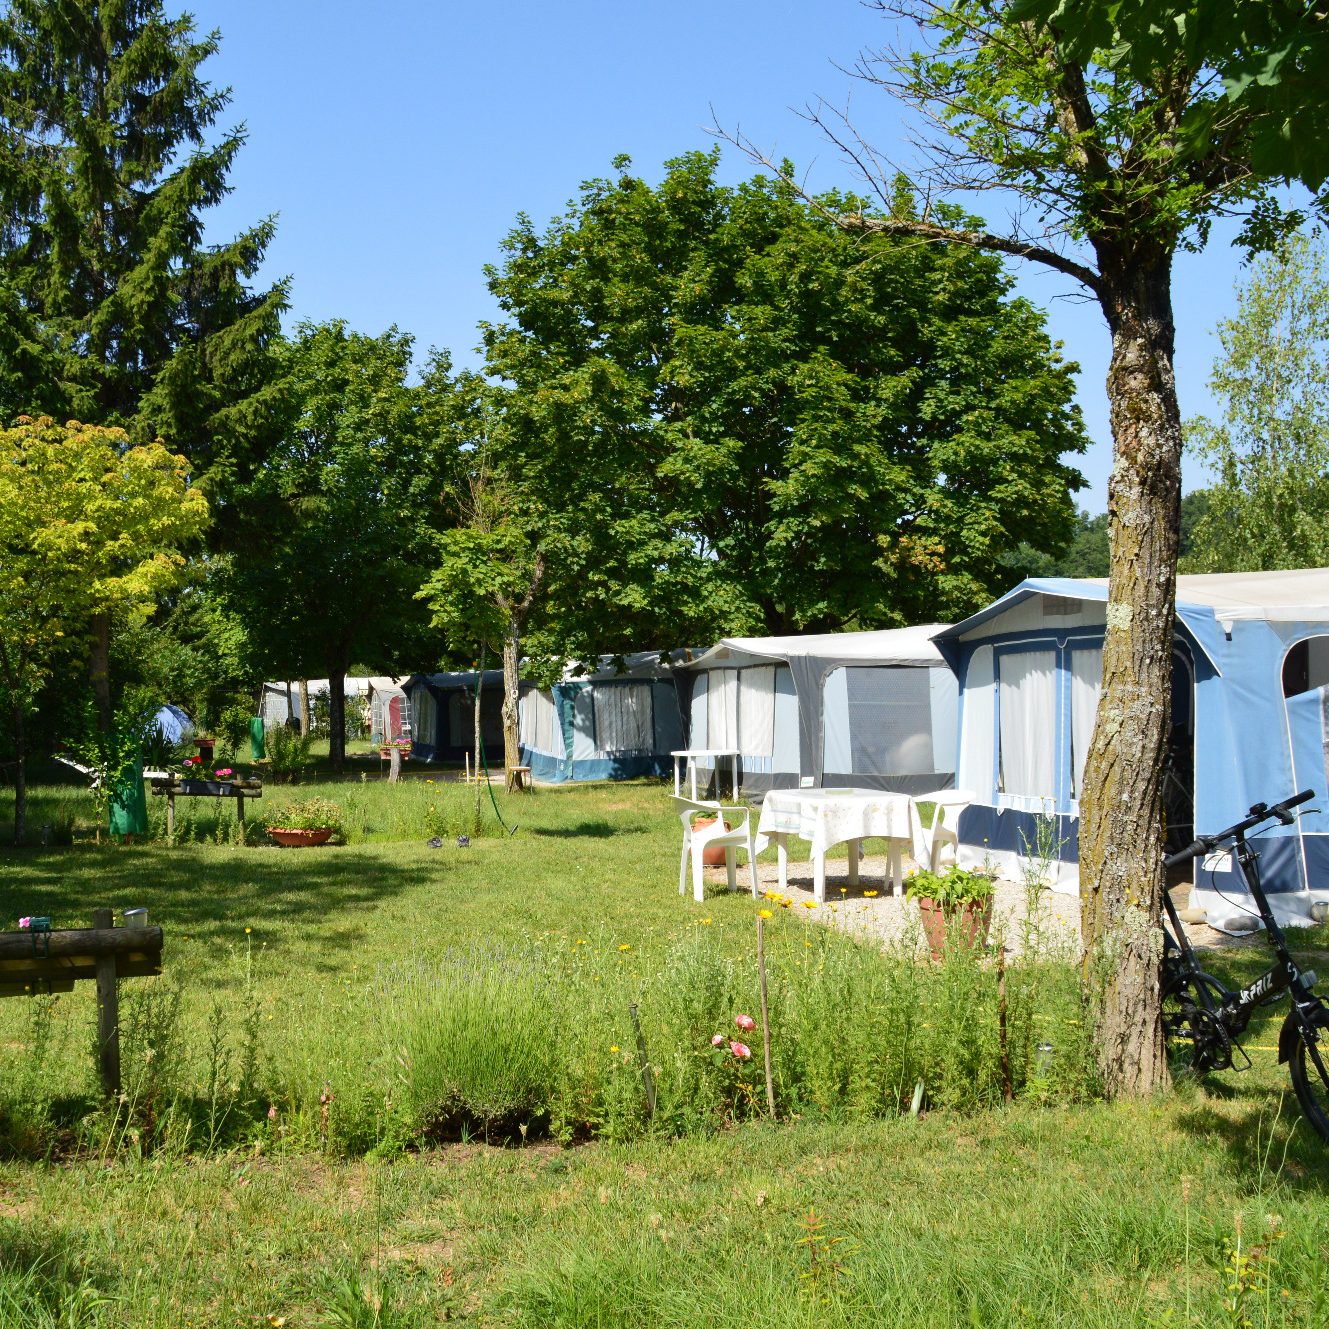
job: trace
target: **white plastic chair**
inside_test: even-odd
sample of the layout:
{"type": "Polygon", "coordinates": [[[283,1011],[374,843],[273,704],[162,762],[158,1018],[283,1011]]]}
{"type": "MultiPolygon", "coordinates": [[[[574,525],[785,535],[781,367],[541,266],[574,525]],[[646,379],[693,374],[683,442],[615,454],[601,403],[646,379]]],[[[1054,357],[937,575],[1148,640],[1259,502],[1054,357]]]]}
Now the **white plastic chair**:
{"type": "Polygon", "coordinates": [[[965,790],[943,790],[914,796],[916,819],[914,856],[918,866],[936,872],[940,870],[943,851],[948,845],[953,848],[952,860],[958,857],[958,822],[961,814],[976,799],[973,792],[965,790]],[[934,805],[931,817],[927,823],[916,811],[919,803],[930,803],[934,805]]]}
{"type": "Polygon", "coordinates": [[[691,854],[694,901],[701,903],[704,899],[703,854],[707,847],[723,847],[725,854],[725,863],[730,891],[737,889],[736,868],[736,851],[743,848],[747,853],[752,895],[755,899],[758,894],[754,839],[751,823],[751,809],[744,805],[730,805],[692,800],[681,796],[673,796],[672,801],[682,823],[683,841],[680,861],[679,894],[685,893],[688,859],[691,854]],[[701,816],[714,818],[714,824],[697,827],[694,822],[701,816]]]}

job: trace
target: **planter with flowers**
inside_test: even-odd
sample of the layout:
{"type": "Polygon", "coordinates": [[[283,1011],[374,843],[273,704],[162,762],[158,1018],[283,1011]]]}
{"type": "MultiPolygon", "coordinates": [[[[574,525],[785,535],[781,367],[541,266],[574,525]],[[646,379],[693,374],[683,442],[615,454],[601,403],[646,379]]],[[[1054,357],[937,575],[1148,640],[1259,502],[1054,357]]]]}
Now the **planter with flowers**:
{"type": "Polygon", "coordinates": [[[985,944],[992,917],[995,877],[989,873],[964,869],[957,866],[940,873],[924,870],[917,871],[907,880],[906,897],[918,903],[924,932],[934,959],[941,957],[949,939],[969,946],[985,944]]]}
{"type": "Polygon", "coordinates": [[[182,770],[176,781],[176,792],[190,796],[229,796],[242,792],[261,793],[262,786],[261,781],[247,777],[230,767],[213,768],[200,757],[191,757],[182,762],[182,770]]]}
{"type": "Polygon", "coordinates": [[[307,799],[271,809],[263,819],[269,837],[277,844],[286,847],[304,847],[325,844],[342,830],[342,813],[339,807],[327,799],[312,797],[307,799]]]}

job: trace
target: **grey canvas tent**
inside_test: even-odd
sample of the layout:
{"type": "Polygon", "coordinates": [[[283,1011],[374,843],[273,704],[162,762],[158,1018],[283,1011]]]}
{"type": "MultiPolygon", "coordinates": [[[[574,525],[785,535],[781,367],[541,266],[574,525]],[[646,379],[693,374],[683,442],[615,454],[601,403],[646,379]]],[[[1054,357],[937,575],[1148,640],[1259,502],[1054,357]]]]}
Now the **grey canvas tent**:
{"type": "MultiPolygon", "coordinates": [[[[461,763],[473,747],[477,670],[412,675],[402,687],[409,704],[413,755],[427,761],[461,763]]],[[[501,670],[484,670],[480,680],[481,737],[488,765],[501,770],[503,763],[503,739],[502,716],[503,678],[501,670]]]]}
{"type": "Polygon", "coordinates": [[[576,663],[565,668],[562,680],[546,690],[523,685],[520,707],[520,737],[523,760],[537,780],[552,782],[661,777],[669,772],[670,752],[683,746],[683,728],[675,675],[684,653],[677,650],[665,661],[659,652],[637,652],[619,659],[604,656],[592,669],[576,663]]]}
{"type": "Polygon", "coordinates": [[[686,689],[690,748],[739,751],[741,784],[748,790],[849,785],[918,794],[953,784],[957,693],[954,675],[931,640],[942,624],[903,629],[780,637],[723,639],[680,671],[680,690],[686,689]]]}

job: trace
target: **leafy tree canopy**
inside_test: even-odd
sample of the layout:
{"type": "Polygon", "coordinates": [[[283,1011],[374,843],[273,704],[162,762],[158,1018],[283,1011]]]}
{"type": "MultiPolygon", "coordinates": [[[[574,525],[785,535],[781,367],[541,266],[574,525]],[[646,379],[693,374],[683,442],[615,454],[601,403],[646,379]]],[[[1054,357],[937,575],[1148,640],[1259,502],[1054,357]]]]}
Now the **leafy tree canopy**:
{"type": "Polygon", "coordinates": [[[218,246],[202,243],[203,214],[226,195],[228,174],[245,135],[236,130],[209,144],[208,134],[230,98],[201,77],[200,66],[219,46],[216,33],[199,39],[189,17],[167,18],[162,1],[8,0],[0,21],[0,414],[39,413],[123,426],[137,443],[163,436],[189,456],[193,475],[213,489],[260,446],[272,408],[267,346],[278,331],[286,285],[255,293],[248,287],[274,230],[269,220],[218,246]]]}
{"type": "MultiPolygon", "coordinates": [[[[304,325],[276,351],[285,416],[280,438],[252,479],[235,491],[243,536],[230,558],[227,596],[244,622],[255,652],[254,668],[285,677],[329,676],[334,710],[340,704],[339,682],[353,659],[370,662],[383,673],[428,658],[427,614],[414,597],[429,562],[429,523],[438,521],[444,477],[466,428],[462,391],[452,381],[447,358],[433,355],[419,384],[410,384],[412,339],[394,328],[376,337],[355,333],[338,321],[304,325]]],[[[333,714],[334,760],[340,760],[341,716],[333,714]]]]}
{"type": "Polygon", "coordinates": [[[1202,418],[1187,423],[1187,442],[1211,467],[1218,478],[1187,565],[1199,571],[1236,571],[1329,566],[1329,286],[1323,244],[1295,235],[1273,252],[1257,260],[1240,290],[1237,314],[1218,325],[1219,352],[1209,383],[1222,412],[1218,421],[1202,418]]]}
{"type": "Polygon", "coordinates": [[[23,722],[54,658],[67,640],[84,632],[93,614],[121,614],[140,621],[152,608],[156,598],[176,582],[184,561],[178,547],[198,537],[208,521],[207,501],[188,481],[186,460],[169,452],[161,443],[132,446],[122,431],[71,423],[62,427],[43,417],[0,432],[0,688],[8,702],[19,763],[18,837],[22,839],[23,722]]]}
{"type": "Polygon", "coordinates": [[[1012,297],[999,260],[967,249],[846,235],[833,221],[852,201],[837,196],[803,204],[791,189],[760,177],[732,189],[717,183],[714,151],[673,159],[657,187],[632,174],[624,157],[541,233],[525,216],[504,242],[504,262],[488,276],[508,320],[485,328],[489,370],[511,386],[494,443],[506,467],[539,502],[549,572],[550,632],[566,654],[584,656],[730,632],[888,626],[961,614],[1002,588],[1002,554],[1024,540],[1043,550],[1068,540],[1080,477],[1060,459],[1085,447],[1071,377],[1030,304],[1012,297]]]}
{"type": "Polygon", "coordinates": [[[1318,191],[1329,177],[1329,25],[1322,0],[1016,0],[1014,15],[1050,23],[1064,48],[1077,59],[1086,60],[1096,51],[1109,53],[1110,64],[1147,83],[1159,69],[1213,70],[1221,81],[1223,97],[1192,102],[1181,124],[1182,136],[1198,152],[1205,152],[1217,134],[1241,142],[1243,154],[1258,175],[1299,180],[1318,191]]]}

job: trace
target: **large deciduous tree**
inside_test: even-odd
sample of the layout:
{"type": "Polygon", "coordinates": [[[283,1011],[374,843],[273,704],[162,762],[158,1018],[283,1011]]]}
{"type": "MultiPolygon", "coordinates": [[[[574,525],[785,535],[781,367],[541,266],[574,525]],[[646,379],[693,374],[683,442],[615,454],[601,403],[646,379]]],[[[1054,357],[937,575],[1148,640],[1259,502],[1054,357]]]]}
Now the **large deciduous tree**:
{"type": "Polygon", "coordinates": [[[255,292],[250,284],[274,230],[268,220],[221,244],[203,243],[204,214],[227,194],[228,174],[245,135],[239,130],[208,138],[230,95],[210,86],[199,71],[218,46],[217,34],[198,37],[188,16],[168,18],[161,0],[9,0],[0,18],[0,415],[43,412],[125,428],[136,443],[162,437],[188,456],[195,481],[215,494],[227,476],[246,464],[264,437],[271,404],[267,345],[278,332],[286,285],[255,292]]]}
{"type": "Polygon", "coordinates": [[[229,601],[244,621],[260,667],[287,677],[307,677],[317,665],[329,678],[330,757],[339,770],[344,757],[344,675],[354,659],[387,673],[425,657],[427,615],[414,597],[432,553],[427,531],[440,512],[440,495],[456,444],[448,426],[454,389],[445,356],[433,356],[420,383],[410,384],[412,339],[393,328],[377,337],[356,333],[337,322],[301,325],[293,339],[277,350],[285,417],[279,440],[251,480],[235,489],[243,519],[227,582],[229,601]]]}
{"type": "MultiPolygon", "coordinates": [[[[491,649],[501,656],[504,684],[502,711],[505,765],[509,771],[520,764],[518,711],[522,644],[526,625],[543,587],[547,561],[541,541],[540,507],[509,477],[495,471],[490,445],[483,441],[459,458],[458,473],[451,486],[457,507],[458,524],[436,534],[432,569],[418,594],[432,610],[432,624],[444,632],[451,653],[491,649]]],[[[477,685],[475,732],[479,733],[479,689],[477,685]]]]}
{"type": "Polygon", "coordinates": [[[811,113],[877,182],[886,217],[845,215],[841,222],[853,231],[960,245],[1031,260],[1073,278],[1098,302],[1113,338],[1107,385],[1114,446],[1109,492],[1111,564],[1102,692],[1081,798],[1080,866],[1086,969],[1104,1079],[1110,1093],[1147,1094],[1166,1079],[1158,981],[1162,876],[1161,778],[1167,733],[1179,518],[1181,431],[1173,364],[1172,264],[1180,245],[1204,242],[1213,216],[1260,200],[1263,191],[1250,166],[1252,112],[1228,100],[1213,69],[1173,57],[1113,63],[1108,40],[1068,45],[1034,0],[1020,9],[992,0],[876,0],[922,48],[866,54],[859,71],[921,113],[925,158],[916,186],[935,199],[978,194],[998,207],[1002,196],[1015,202],[1006,226],[956,226],[940,216],[901,215],[876,165],[880,157],[846,120],[819,109],[811,113]]]}
{"type": "Polygon", "coordinates": [[[631,173],[627,158],[616,160],[614,177],[586,183],[578,202],[541,232],[526,218],[504,241],[504,259],[489,280],[507,319],[484,330],[489,370],[511,386],[496,441],[505,465],[543,505],[551,647],[579,657],[731,632],[890,626],[962,613],[1006,587],[1002,555],[1022,542],[1053,549],[1069,540],[1079,476],[1060,459],[1085,445],[1070,376],[1029,303],[1013,298],[998,259],[963,248],[920,245],[877,235],[850,237],[827,215],[846,206],[840,197],[809,207],[787,186],[761,178],[730,188],[716,181],[717,153],[692,153],[669,163],[658,186],[631,173]]]}
{"type": "Polygon", "coordinates": [[[34,698],[63,642],[87,632],[92,616],[120,612],[131,618],[149,613],[159,595],[176,581],[184,561],[177,547],[198,537],[207,523],[207,501],[188,481],[186,461],[158,443],[132,446],[123,432],[72,423],[62,427],[43,417],[0,432],[0,684],[8,703],[17,758],[15,838],[24,839],[26,800],[24,723],[34,698]]]}
{"type": "Polygon", "coordinates": [[[1201,418],[1187,423],[1187,444],[1213,468],[1216,478],[1206,513],[1198,526],[1188,565],[1199,571],[1234,571],[1329,566],[1329,288],[1322,246],[1296,235],[1256,262],[1240,289],[1237,314],[1217,327],[1220,349],[1209,383],[1222,412],[1218,420],[1201,418]]]}

